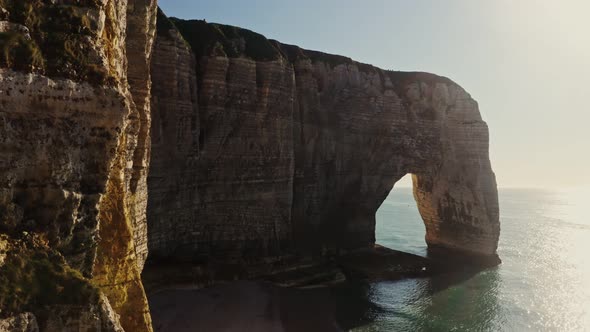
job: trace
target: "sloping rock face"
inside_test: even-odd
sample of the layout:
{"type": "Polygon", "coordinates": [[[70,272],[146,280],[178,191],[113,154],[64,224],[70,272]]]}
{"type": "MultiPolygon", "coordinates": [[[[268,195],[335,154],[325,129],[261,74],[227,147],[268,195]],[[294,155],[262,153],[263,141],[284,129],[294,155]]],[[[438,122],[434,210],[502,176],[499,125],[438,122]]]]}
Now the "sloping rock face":
{"type": "MultiPolygon", "coordinates": [[[[47,279],[31,279],[32,284],[24,288],[30,301],[20,304],[21,309],[33,312],[42,330],[120,330],[119,326],[128,331],[150,331],[151,323],[140,274],[147,252],[145,205],[147,201],[147,162],[149,158],[150,56],[155,26],[155,0],[95,0],[81,1],[1,0],[0,35],[0,128],[0,232],[8,237],[9,248],[21,248],[15,245],[31,234],[36,238],[35,256],[47,253],[50,266],[83,274],[75,279],[97,288],[99,295],[81,300],[64,297],[65,303],[43,305],[44,301],[35,291],[38,287],[57,287],[59,283],[38,285],[47,279]],[[115,311],[111,314],[105,314],[105,307],[115,311]],[[99,323],[84,324],[84,320],[99,323]]],[[[12,271],[23,271],[19,264],[0,264],[0,277],[13,278],[12,271]]],[[[0,315],[18,315],[19,306],[2,303],[0,315]]],[[[27,271],[33,275],[42,274],[46,263],[31,266],[27,271]]],[[[12,284],[4,292],[13,293],[12,284]]]]}
{"type": "Polygon", "coordinates": [[[413,174],[415,197],[426,226],[428,247],[451,249],[456,253],[475,255],[497,263],[496,249],[500,230],[496,184],[489,160],[487,126],[480,116],[477,104],[466,91],[449,79],[430,74],[387,71],[342,57],[310,51],[272,41],[247,30],[197,21],[167,20],[161,15],[152,65],[154,76],[152,95],[154,105],[152,166],[148,181],[149,190],[148,217],[150,258],[198,262],[225,261],[251,262],[294,255],[330,255],[357,248],[370,247],[375,241],[375,213],[396,182],[408,173],[413,174]]]}

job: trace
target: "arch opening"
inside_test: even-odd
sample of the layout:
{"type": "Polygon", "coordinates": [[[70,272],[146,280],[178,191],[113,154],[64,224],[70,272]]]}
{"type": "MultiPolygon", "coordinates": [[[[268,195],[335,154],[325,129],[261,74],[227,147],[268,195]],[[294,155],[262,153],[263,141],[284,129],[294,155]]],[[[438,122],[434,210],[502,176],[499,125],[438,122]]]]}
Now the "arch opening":
{"type": "Polygon", "coordinates": [[[421,256],[427,256],[427,245],[425,239],[426,229],[413,194],[412,174],[408,174],[400,180],[396,182],[386,198],[376,212],[376,221],[375,232],[376,244],[392,249],[421,256]]]}
{"type": "Polygon", "coordinates": [[[474,178],[465,176],[455,167],[447,165],[437,169],[427,169],[415,174],[407,174],[393,184],[392,188],[375,213],[375,244],[398,251],[447,261],[452,256],[454,261],[476,265],[495,266],[501,262],[496,253],[499,230],[499,223],[496,223],[498,211],[496,186],[487,186],[486,182],[495,178],[474,178]],[[484,188],[492,188],[491,191],[484,188]]]}

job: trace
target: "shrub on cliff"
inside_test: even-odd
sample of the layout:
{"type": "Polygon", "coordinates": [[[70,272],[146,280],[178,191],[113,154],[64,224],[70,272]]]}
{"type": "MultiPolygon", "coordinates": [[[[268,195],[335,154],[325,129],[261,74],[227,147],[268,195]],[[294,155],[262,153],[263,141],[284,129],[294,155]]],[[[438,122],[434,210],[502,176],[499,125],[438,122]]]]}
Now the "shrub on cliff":
{"type": "Polygon", "coordinates": [[[96,29],[87,15],[88,10],[97,10],[101,3],[96,0],[86,0],[78,1],[71,5],[52,4],[41,0],[1,0],[0,4],[8,13],[8,21],[22,26],[29,30],[30,37],[16,31],[5,32],[0,34],[0,67],[29,72],[37,71],[52,77],[60,77],[100,84],[108,82],[108,74],[96,58],[91,57],[94,46],[98,37],[94,34],[96,29]]]}
{"type": "Polygon", "coordinates": [[[28,39],[22,34],[11,32],[0,33],[0,45],[1,49],[0,58],[0,67],[6,67],[18,70],[30,72],[39,70],[43,70],[45,66],[43,57],[39,48],[33,40],[28,39]]]}
{"type": "Polygon", "coordinates": [[[7,236],[0,235],[0,318],[27,311],[35,313],[51,305],[81,305],[98,301],[99,291],[86,279],[78,272],[68,267],[62,256],[46,246],[38,239],[28,236],[20,240],[9,240],[7,236]]]}

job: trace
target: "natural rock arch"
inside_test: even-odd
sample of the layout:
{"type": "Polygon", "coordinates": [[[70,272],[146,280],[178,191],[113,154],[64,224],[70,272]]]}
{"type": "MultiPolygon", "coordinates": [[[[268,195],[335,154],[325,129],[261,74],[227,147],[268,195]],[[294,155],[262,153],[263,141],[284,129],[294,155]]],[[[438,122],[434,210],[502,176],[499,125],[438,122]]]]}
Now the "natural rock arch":
{"type": "Polygon", "coordinates": [[[303,238],[308,239],[317,234],[321,243],[329,243],[331,238],[337,248],[365,246],[374,242],[375,213],[396,182],[408,173],[414,174],[415,197],[427,230],[427,242],[430,247],[443,247],[486,256],[495,254],[499,232],[497,190],[488,155],[488,128],[481,118],[477,103],[461,88],[450,80],[429,74],[388,72],[365,68],[357,64],[332,67],[316,62],[309,69],[309,64],[295,64],[298,91],[300,100],[313,100],[302,108],[302,116],[314,119],[315,123],[303,123],[302,139],[303,163],[309,160],[314,161],[301,167],[305,183],[306,174],[324,174],[321,178],[307,182],[307,189],[298,190],[298,177],[295,178],[295,196],[312,197],[320,196],[318,205],[313,201],[301,202],[306,215],[293,217],[293,221],[303,219],[313,224],[315,217],[320,228],[313,227],[303,238]],[[319,117],[306,112],[324,113],[328,121],[316,121],[319,117]],[[324,145],[315,151],[309,147],[318,146],[317,139],[324,145]],[[336,160],[334,164],[321,161],[336,160]],[[325,150],[333,154],[326,157],[325,150]]]}
{"type": "Polygon", "coordinates": [[[458,85],[446,78],[430,74],[386,71],[342,57],[309,51],[267,40],[269,58],[260,59],[247,53],[227,55],[206,53],[209,46],[193,36],[209,29],[232,30],[247,44],[252,32],[194,21],[174,20],[176,26],[160,24],[152,63],[153,87],[152,159],[150,172],[148,213],[150,257],[186,260],[220,259],[224,261],[278,257],[294,253],[313,254],[340,253],[347,250],[371,246],[375,240],[375,213],[396,182],[408,173],[414,174],[415,196],[426,226],[428,247],[442,247],[472,254],[494,257],[499,235],[498,205],[495,179],[488,156],[488,129],[479,112],[477,103],[458,85]],[[170,59],[175,59],[176,65],[168,66],[170,59]]]}

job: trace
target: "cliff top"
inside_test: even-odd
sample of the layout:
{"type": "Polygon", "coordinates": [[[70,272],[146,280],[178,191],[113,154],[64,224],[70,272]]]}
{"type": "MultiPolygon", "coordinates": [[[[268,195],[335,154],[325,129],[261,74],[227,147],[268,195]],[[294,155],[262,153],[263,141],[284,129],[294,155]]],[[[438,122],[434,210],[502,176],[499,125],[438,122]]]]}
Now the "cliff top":
{"type": "Polygon", "coordinates": [[[280,59],[282,55],[272,42],[262,35],[249,30],[227,25],[208,23],[203,20],[183,20],[176,18],[170,18],[169,22],[173,23],[191,47],[197,57],[206,56],[226,56],[231,58],[240,57],[247,57],[257,61],[270,61],[280,59]]]}
{"type": "Polygon", "coordinates": [[[372,65],[359,62],[348,57],[300,48],[299,46],[286,44],[273,40],[253,31],[229,25],[208,22],[204,20],[185,20],[173,17],[169,18],[159,9],[158,22],[158,34],[168,30],[176,28],[190,46],[197,58],[204,56],[224,56],[230,58],[244,57],[257,61],[272,61],[282,59],[293,63],[299,60],[309,60],[313,63],[321,62],[334,67],[340,65],[356,65],[361,72],[375,72],[389,76],[393,82],[401,82],[418,80],[427,83],[433,83],[440,82],[450,84],[457,84],[448,78],[425,72],[406,72],[381,69],[372,65]]]}

